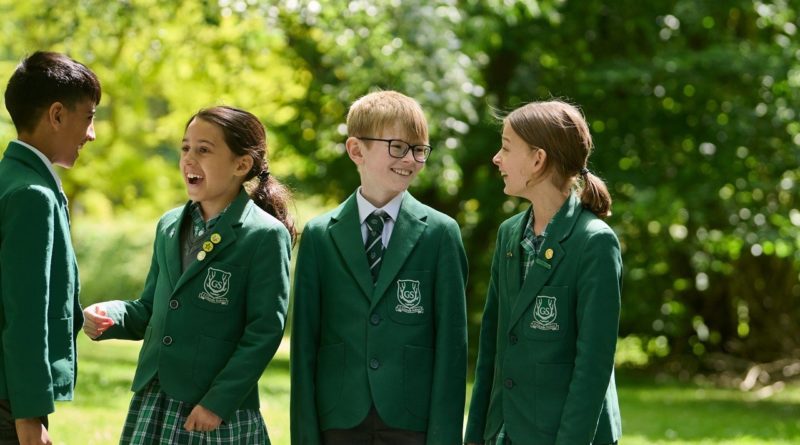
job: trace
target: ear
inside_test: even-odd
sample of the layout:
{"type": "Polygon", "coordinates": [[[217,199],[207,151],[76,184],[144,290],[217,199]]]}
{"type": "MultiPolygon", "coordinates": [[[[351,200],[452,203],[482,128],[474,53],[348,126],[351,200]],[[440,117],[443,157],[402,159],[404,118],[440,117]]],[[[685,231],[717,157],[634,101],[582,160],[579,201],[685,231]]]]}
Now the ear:
{"type": "Polygon", "coordinates": [[[50,105],[47,111],[46,119],[49,126],[54,129],[59,129],[63,124],[66,116],[66,109],[64,105],[60,102],[55,102],[50,105]]]}
{"type": "Polygon", "coordinates": [[[538,149],[532,151],[533,171],[535,173],[541,173],[545,170],[547,163],[547,152],[543,149],[538,149]]]}
{"type": "Polygon", "coordinates": [[[366,148],[362,141],[357,138],[353,137],[348,137],[345,143],[346,150],[350,158],[355,164],[361,166],[364,162],[364,155],[363,151],[367,149],[366,148]]]}
{"type": "Polygon", "coordinates": [[[234,173],[235,176],[246,176],[247,174],[252,168],[254,161],[252,156],[246,154],[238,157],[236,167],[234,173]]]}

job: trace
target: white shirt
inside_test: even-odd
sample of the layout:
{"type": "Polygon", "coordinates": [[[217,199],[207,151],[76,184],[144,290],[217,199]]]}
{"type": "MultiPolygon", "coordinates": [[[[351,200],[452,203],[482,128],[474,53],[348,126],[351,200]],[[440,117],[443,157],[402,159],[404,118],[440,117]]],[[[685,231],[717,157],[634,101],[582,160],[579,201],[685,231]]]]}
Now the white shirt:
{"type": "Polygon", "coordinates": [[[52,164],[48,158],[36,148],[27,143],[17,139],[12,142],[14,142],[22,146],[27,148],[39,157],[45,165],[53,177],[58,187],[59,191],[63,191],[62,184],[60,179],[54,169],[52,164]]]}
{"type": "MultiPolygon", "coordinates": [[[[396,221],[399,213],[400,208],[405,192],[401,192],[380,209],[384,211],[390,218],[385,220],[382,235],[382,243],[385,249],[388,244],[396,221]]],[[[366,243],[368,233],[368,229],[365,221],[368,216],[378,209],[367,200],[361,193],[361,186],[356,192],[356,197],[359,213],[359,217],[362,236],[362,241],[366,243]]]]}

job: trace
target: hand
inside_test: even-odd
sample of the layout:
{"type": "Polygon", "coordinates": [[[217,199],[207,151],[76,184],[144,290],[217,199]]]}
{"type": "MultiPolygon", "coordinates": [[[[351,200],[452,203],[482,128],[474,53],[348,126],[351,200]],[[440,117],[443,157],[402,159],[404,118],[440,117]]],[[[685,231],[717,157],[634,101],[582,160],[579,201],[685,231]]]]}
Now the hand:
{"type": "Polygon", "coordinates": [[[222,420],[221,418],[211,411],[205,408],[200,405],[196,405],[191,412],[184,425],[185,431],[194,431],[205,432],[214,430],[221,424],[222,420]]]}
{"type": "Polygon", "coordinates": [[[39,418],[22,418],[15,420],[15,426],[20,445],[53,445],[46,427],[44,426],[39,418]]]}
{"type": "Polygon", "coordinates": [[[96,303],[85,308],[83,312],[85,320],[83,326],[83,330],[88,337],[95,340],[98,337],[105,331],[114,324],[114,320],[106,316],[106,311],[102,303],[96,303]]]}

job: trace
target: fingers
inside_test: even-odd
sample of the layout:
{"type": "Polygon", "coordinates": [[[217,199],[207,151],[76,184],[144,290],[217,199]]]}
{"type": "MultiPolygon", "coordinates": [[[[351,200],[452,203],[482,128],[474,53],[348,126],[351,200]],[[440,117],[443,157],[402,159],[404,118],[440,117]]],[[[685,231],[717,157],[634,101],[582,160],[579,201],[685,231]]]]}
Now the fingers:
{"type": "Polygon", "coordinates": [[[221,419],[215,414],[199,405],[198,405],[193,408],[184,425],[185,431],[190,431],[207,432],[215,429],[221,424],[221,419]]]}
{"type": "Polygon", "coordinates": [[[106,316],[107,312],[101,302],[88,306],[83,312],[84,316],[84,322],[83,329],[87,336],[93,339],[97,338],[106,330],[114,324],[114,320],[106,316]]]}

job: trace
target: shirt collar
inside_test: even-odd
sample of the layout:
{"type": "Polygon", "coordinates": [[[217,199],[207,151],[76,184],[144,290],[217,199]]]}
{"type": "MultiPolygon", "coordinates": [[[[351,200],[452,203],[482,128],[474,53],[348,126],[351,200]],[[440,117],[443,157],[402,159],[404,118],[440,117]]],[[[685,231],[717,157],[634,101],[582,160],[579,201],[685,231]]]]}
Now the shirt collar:
{"type": "Polygon", "coordinates": [[[43,153],[36,148],[29,144],[18,139],[12,141],[24,147],[25,147],[31,151],[40,158],[47,168],[53,177],[57,185],[59,190],[63,190],[61,181],[59,177],[55,171],[51,162],[43,153]]]}
{"type": "MultiPolygon", "coordinates": [[[[363,224],[367,217],[375,211],[379,209],[371,204],[367,199],[363,197],[361,190],[360,186],[356,194],[356,198],[359,212],[359,219],[361,224],[363,224]]],[[[381,209],[391,217],[392,221],[396,221],[398,216],[403,198],[405,195],[405,191],[397,195],[384,206],[381,209]]]]}

